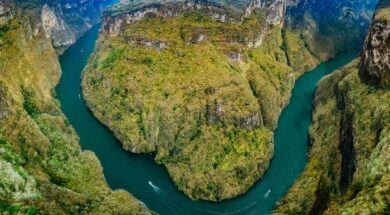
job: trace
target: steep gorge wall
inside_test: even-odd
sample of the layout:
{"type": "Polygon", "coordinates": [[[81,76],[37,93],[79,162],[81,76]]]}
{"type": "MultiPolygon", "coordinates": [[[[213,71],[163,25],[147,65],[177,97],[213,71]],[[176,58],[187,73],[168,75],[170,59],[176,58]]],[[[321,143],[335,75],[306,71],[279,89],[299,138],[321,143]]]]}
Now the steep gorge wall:
{"type": "Polygon", "coordinates": [[[249,16],[257,9],[264,9],[267,13],[266,18],[267,25],[282,25],[284,20],[285,6],[285,1],[283,0],[270,1],[270,0],[264,2],[260,0],[249,1],[244,8],[233,8],[222,1],[194,0],[187,0],[185,1],[170,1],[162,3],[159,2],[147,4],[140,4],[135,6],[127,1],[124,1],[120,4],[110,9],[104,16],[104,28],[106,32],[112,36],[118,36],[124,29],[128,25],[146,18],[149,16],[172,17],[176,17],[184,13],[197,11],[221,22],[242,22],[244,18],[249,16]],[[128,7],[130,9],[122,9],[128,7]]]}
{"type": "Polygon", "coordinates": [[[308,165],[303,173],[290,190],[276,210],[275,214],[295,213],[312,214],[388,214],[390,206],[390,165],[390,92],[388,88],[389,67],[388,60],[390,43],[387,26],[390,9],[389,1],[381,0],[378,5],[375,17],[369,32],[361,58],[356,60],[344,68],[328,76],[321,81],[317,90],[314,104],[313,125],[310,130],[311,138],[313,144],[310,152],[308,165]]]}
{"type": "Polygon", "coordinates": [[[376,14],[367,39],[365,45],[364,50],[362,56],[362,60],[359,67],[359,74],[363,81],[369,84],[380,87],[390,89],[390,21],[390,17],[388,9],[390,6],[390,1],[380,1],[378,6],[378,10],[376,14]]]}
{"type": "Polygon", "coordinates": [[[87,1],[83,0],[57,0],[53,1],[43,0],[30,1],[14,0],[0,0],[0,24],[4,24],[12,18],[14,14],[18,12],[21,13],[30,11],[34,17],[26,26],[30,31],[31,36],[37,36],[42,29],[45,32],[46,38],[52,40],[54,46],[58,51],[60,53],[70,45],[74,43],[80,36],[92,26],[100,22],[100,13],[114,0],[91,0],[87,1]]]}
{"type": "Polygon", "coordinates": [[[128,193],[123,191],[112,191],[106,183],[98,160],[92,152],[81,151],[77,135],[62,113],[58,102],[54,97],[53,92],[61,74],[57,54],[53,46],[53,39],[47,36],[41,20],[41,12],[46,6],[29,2],[21,2],[2,1],[0,7],[2,11],[8,11],[1,14],[0,33],[0,198],[0,214],[107,214],[111,213],[124,214],[150,214],[144,207],[128,193]]]}

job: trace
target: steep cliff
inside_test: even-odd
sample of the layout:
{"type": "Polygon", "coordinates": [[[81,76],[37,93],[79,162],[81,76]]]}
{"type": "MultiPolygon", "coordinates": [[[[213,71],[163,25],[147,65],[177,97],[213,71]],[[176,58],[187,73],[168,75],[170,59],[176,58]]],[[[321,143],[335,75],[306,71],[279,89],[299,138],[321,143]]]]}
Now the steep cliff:
{"type": "Polygon", "coordinates": [[[246,15],[244,9],[239,14],[221,4],[205,1],[186,1],[173,3],[144,5],[130,8],[127,12],[122,8],[114,8],[121,13],[111,10],[104,19],[104,31],[98,43],[98,48],[84,73],[83,82],[84,94],[90,108],[98,118],[109,127],[127,150],[138,153],[154,152],[156,161],[166,167],[171,177],[178,187],[193,199],[203,199],[215,201],[232,198],[245,192],[259,179],[267,168],[273,153],[272,136],[279,114],[289,99],[295,76],[292,70],[287,65],[285,54],[281,48],[282,43],[281,30],[282,20],[275,22],[268,17],[276,17],[285,5],[280,4],[281,10],[273,8],[279,4],[272,4],[272,9],[261,6],[246,15]]]}
{"type": "MultiPolygon", "coordinates": [[[[288,101],[295,78],[341,50],[319,49],[320,43],[312,43],[319,37],[342,44],[341,38],[332,38],[325,25],[324,16],[340,5],[334,3],[322,5],[311,0],[312,8],[302,2],[298,3],[283,0],[253,1],[206,1],[202,0],[184,1],[146,1],[128,0],[108,10],[104,15],[103,31],[96,51],[83,77],[83,90],[89,106],[99,120],[108,126],[122,143],[125,149],[137,153],[154,152],[158,163],[164,165],[179,188],[192,198],[216,201],[234,197],[246,191],[265,172],[273,152],[272,136],[280,112],[288,101]],[[301,33],[302,28],[294,14],[300,11],[314,13],[314,5],[321,9],[321,16],[310,16],[317,23],[321,23],[320,28],[307,28],[305,32],[310,34],[301,33]],[[286,5],[289,22],[285,26],[286,5]]],[[[348,170],[343,177],[347,185],[354,171],[353,162],[354,156],[344,156],[344,165],[348,170]]],[[[338,27],[353,25],[347,20],[353,11],[341,16],[333,16],[332,21],[325,20],[338,27]]],[[[344,130],[345,144],[340,144],[340,150],[353,151],[350,138],[351,129],[344,130]]],[[[368,26],[364,23],[355,27],[351,31],[361,33],[361,29],[368,26]]],[[[369,4],[353,3],[361,6],[358,11],[366,11],[369,4]]],[[[355,25],[361,18],[352,17],[355,25]]],[[[350,32],[339,34],[345,39],[350,32]]]]}
{"type": "MultiPolygon", "coordinates": [[[[18,6],[17,10],[21,11],[30,10],[34,11],[34,14],[40,14],[40,18],[36,17],[36,25],[31,30],[35,36],[40,29],[44,31],[47,39],[52,39],[55,49],[60,53],[70,45],[74,43],[82,34],[92,26],[100,22],[101,12],[111,3],[115,0],[91,0],[87,1],[83,0],[57,0],[53,1],[43,0],[30,1],[12,0],[2,0],[9,3],[3,5],[15,5],[16,2],[18,6]]],[[[9,15],[15,12],[8,12],[9,15]]]]}
{"type": "Polygon", "coordinates": [[[0,24],[6,23],[8,21],[13,17],[15,12],[14,9],[14,3],[10,0],[1,0],[0,3],[0,24]]]}
{"type": "Polygon", "coordinates": [[[99,162],[93,153],[81,151],[78,141],[78,137],[61,112],[58,101],[54,99],[53,93],[60,76],[60,69],[56,52],[53,47],[52,38],[47,36],[41,17],[46,6],[34,0],[34,4],[1,1],[0,46],[0,210],[0,214],[149,214],[148,210],[130,195],[123,191],[112,191],[106,184],[99,162]]]}
{"type": "Polygon", "coordinates": [[[362,60],[360,64],[360,70],[359,74],[362,79],[367,83],[385,88],[390,88],[390,32],[390,13],[388,9],[390,6],[390,1],[380,1],[378,6],[378,10],[373,23],[368,37],[365,46],[364,51],[362,55],[362,60]]]}
{"type": "Polygon", "coordinates": [[[388,34],[385,27],[387,23],[386,18],[390,11],[389,1],[385,0],[379,2],[378,7],[361,59],[356,60],[346,67],[323,79],[318,87],[314,104],[313,126],[311,127],[312,147],[310,152],[308,164],[304,172],[275,211],[276,214],[296,213],[309,214],[388,214],[390,207],[390,119],[390,92],[388,88],[388,79],[390,71],[388,65],[389,48],[390,46],[388,34]]]}
{"type": "MultiPolygon", "coordinates": [[[[147,14],[148,16],[152,15],[162,17],[176,17],[184,13],[196,11],[200,12],[203,14],[221,22],[242,22],[247,17],[251,15],[256,9],[263,9],[266,14],[265,22],[269,25],[283,25],[285,10],[285,1],[283,0],[267,1],[251,0],[227,2],[219,0],[192,0],[151,1],[123,0],[121,3],[116,5],[105,12],[104,30],[111,35],[119,35],[124,26],[145,19],[147,14]]],[[[268,26],[264,24],[263,28],[267,28],[268,26]]]]}

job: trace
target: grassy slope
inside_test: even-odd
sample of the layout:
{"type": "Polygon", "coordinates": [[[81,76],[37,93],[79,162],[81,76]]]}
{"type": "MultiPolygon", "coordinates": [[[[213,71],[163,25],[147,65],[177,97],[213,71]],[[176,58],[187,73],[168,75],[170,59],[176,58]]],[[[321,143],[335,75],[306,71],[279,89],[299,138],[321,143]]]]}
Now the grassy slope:
{"type": "Polygon", "coordinates": [[[34,23],[34,14],[29,11],[24,11],[23,16],[20,12],[9,24],[0,26],[0,168],[0,213],[19,213],[32,214],[52,212],[56,214],[105,214],[114,212],[132,214],[145,214],[149,213],[132,197],[128,193],[121,191],[111,191],[104,180],[102,170],[94,154],[90,152],[82,152],[79,146],[77,136],[61,112],[58,103],[53,97],[53,89],[59,78],[60,72],[57,56],[49,40],[46,40],[42,32],[32,38],[25,27],[30,23],[34,23]]]}
{"type": "Polygon", "coordinates": [[[320,84],[316,94],[314,117],[313,118],[314,123],[310,130],[313,141],[313,148],[311,149],[309,162],[303,174],[295,184],[276,211],[281,214],[288,213],[305,214],[323,212],[327,214],[386,214],[390,208],[390,201],[389,197],[390,187],[389,155],[390,131],[390,92],[362,84],[358,76],[358,62],[355,61],[348,66],[323,79],[320,84]],[[343,190],[340,185],[340,177],[342,156],[340,152],[340,130],[342,126],[340,120],[348,113],[354,117],[348,122],[352,124],[357,169],[347,189],[343,190]]]}
{"type": "MultiPolygon", "coordinates": [[[[193,199],[220,200],[236,196],[246,191],[266,170],[273,151],[272,140],[274,128],[281,110],[289,98],[295,75],[301,74],[306,67],[300,67],[295,74],[287,64],[286,56],[283,50],[287,50],[295,59],[304,58],[305,47],[298,47],[289,40],[299,40],[292,33],[286,43],[282,41],[280,27],[275,26],[266,37],[261,47],[253,49],[247,47],[244,39],[254,39],[262,28],[263,18],[262,12],[258,12],[242,24],[220,23],[196,13],[184,15],[177,18],[151,18],[129,26],[122,37],[101,37],[96,51],[85,72],[83,80],[84,93],[90,107],[98,118],[109,127],[123,144],[125,149],[135,152],[156,152],[156,161],[166,167],[177,186],[193,199]],[[164,43],[166,47],[160,50],[156,47],[148,47],[140,42],[127,42],[134,39],[164,43]],[[227,56],[232,53],[241,53],[240,61],[234,61],[227,56]],[[252,122],[258,119],[258,126],[247,126],[244,122],[252,122]],[[201,35],[205,36],[203,41],[198,41],[201,35]]],[[[311,64],[315,66],[316,62],[308,60],[311,64]]]]}
{"type": "Polygon", "coordinates": [[[376,17],[377,20],[390,21],[390,11],[389,9],[390,5],[390,1],[388,0],[381,0],[379,3],[377,12],[376,17]]]}

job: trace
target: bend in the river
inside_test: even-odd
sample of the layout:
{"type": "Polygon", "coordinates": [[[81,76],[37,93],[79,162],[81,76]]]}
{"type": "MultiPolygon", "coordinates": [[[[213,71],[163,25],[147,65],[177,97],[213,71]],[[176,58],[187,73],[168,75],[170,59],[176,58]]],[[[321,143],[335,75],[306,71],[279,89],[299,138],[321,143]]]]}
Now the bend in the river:
{"type": "Polygon", "coordinates": [[[215,203],[201,201],[195,202],[186,197],[182,192],[178,191],[170,179],[165,169],[155,163],[152,155],[140,155],[132,154],[123,150],[121,145],[106,127],[97,121],[87,107],[83,99],[80,84],[82,71],[85,66],[90,55],[94,49],[100,26],[95,26],[64,53],[60,58],[62,77],[60,83],[56,89],[64,113],[77,132],[80,137],[80,142],[83,149],[95,152],[103,167],[105,178],[112,189],[125,189],[147,205],[147,207],[163,215],[182,214],[269,214],[275,204],[287,191],[302,171],[306,163],[309,137],[308,131],[311,121],[312,101],[317,82],[324,76],[351,61],[357,55],[353,54],[343,54],[328,62],[322,64],[314,70],[305,74],[298,79],[292,93],[290,104],[285,109],[280,117],[278,127],[275,133],[275,153],[270,166],[263,178],[248,192],[242,196],[231,200],[215,203]]]}

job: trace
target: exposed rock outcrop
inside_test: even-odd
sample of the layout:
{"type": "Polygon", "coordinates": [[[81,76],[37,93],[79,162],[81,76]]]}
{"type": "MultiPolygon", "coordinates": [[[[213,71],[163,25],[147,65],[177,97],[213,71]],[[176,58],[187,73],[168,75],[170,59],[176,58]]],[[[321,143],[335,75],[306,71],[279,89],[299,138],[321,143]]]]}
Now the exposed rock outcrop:
{"type": "MultiPolygon", "coordinates": [[[[277,209],[275,214],[388,214],[390,202],[389,196],[390,190],[389,176],[390,152],[390,119],[389,62],[390,48],[389,28],[390,0],[380,0],[376,15],[368,36],[361,59],[357,59],[347,66],[323,79],[319,84],[316,94],[312,125],[310,132],[313,142],[307,166],[301,177],[295,183],[277,209]],[[323,186],[325,180],[327,185],[323,186]]],[[[351,15],[352,11],[348,9],[343,11],[354,19],[357,17],[351,15]]]]}
{"type": "Polygon", "coordinates": [[[254,10],[259,9],[266,9],[267,11],[267,17],[266,19],[268,24],[273,25],[283,25],[285,16],[286,4],[286,0],[251,0],[249,4],[245,10],[244,17],[248,17],[249,15],[253,13],[254,10]]]}
{"type": "Polygon", "coordinates": [[[36,1],[32,2],[28,1],[4,0],[0,0],[0,24],[6,24],[9,20],[13,18],[17,10],[20,10],[25,12],[29,10],[39,11],[40,15],[35,17],[28,23],[26,23],[31,32],[28,37],[37,36],[41,30],[43,30],[47,38],[52,39],[54,47],[61,53],[66,48],[73,43],[92,26],[100,22],[100,14],[113,0],[88,0],[66,0],[44,1],[36,1]]]}
{"type": "Polygon", "coordinates": [[[344,193],[353,180],[353,176],[356,170],[356,153],[354,143],[355,140],[354,135],[354,130],[353,126],[354,120],[354,112],[349,109],[348,104],[348,89],[339,90],[336,86],[337,100],[337,106],[341,113],[340,125],[339,134],[339,148],[341,156],[340,173],[340,183],[339,181],[340,190],[344,193]]]}
{"type": "Polygon", "coordinates": [[[72,44],[86,31],[91,27],[99,22],[100,22],[100,13],[114,0],[103,0],[99,1],[93,0],[89,1],[83,0],[58,0],[42,5],[41,19],[46,36],[50,36],[53,41],[54,47],[60,51],[64,50],[67,47],[72,44]]]}
{"type": "Polygon", "coordinates": [[[14,9],[14,2],[13,4],[12,0],[0,0],[0,24],[4,24],[5,23],[13,17],[15,12],[14,9]]]}
{"type": "Polygon", "coordinates": [[[380,2],[378,7],[378,11],[371,28],[362,54],[362,59],[360,65],[360,69],[359,74],[363,81],[369,84],[375,85],[384,88],[390,88],[390,20],[385,17],[380,17],[381,10],[385,10],[382,8],[388,7],[390,3],[380,2]]]}
{"type": "Polygon", "coordinates": [[[231,15],[230,15],[226,7],[216,3],[207,1],[198,0],[191,1],[177,2],[159,3],[155,3],[149,4],[120,13],[115,11],[115,9],[113,9],[107,13],[104,17],[104,28],[107,33],[112,36],[119,36],[124,29],[126,25],[142,20],[149,16],[174,17],[184,13],[194,11],[198,11],[219,21],[224,22],[237,20],[231,15]]]}
{"type": "MultiPolygon", "coordinates": [[[[265,1],[257,0],[248,1],[247,6],[242,10],[220,3],[223,1],[193,0],[188,0],[184,1],[171,1],[160,3],[141,4],[140,6],[126,6],[126,4],[132,4],[127,1],[122,2],[122,5],[110,9],[104,16],[104,30],[111,36],[118,36],[122,32],[126,25],[142,20],[149,16],[174,17],[187,12],[199,11],[215,20],[222,22],[240,22],[245,18],[249,16],[257,9],[264,9],[266,12],[266,21],[267,25],[283,25],[284,21],[285,8],[285,0],[269,0],[265,1]],[[132,9],[126,10],[118,10],[123,7],[129,7],[132,9]]],[[[257,39],[247,44],[252,47],[258,47],[264,38],[268,27],[264,26],[263,34],[257,39]]]]}

